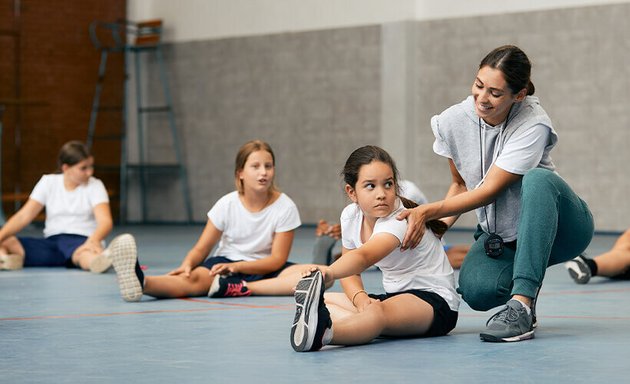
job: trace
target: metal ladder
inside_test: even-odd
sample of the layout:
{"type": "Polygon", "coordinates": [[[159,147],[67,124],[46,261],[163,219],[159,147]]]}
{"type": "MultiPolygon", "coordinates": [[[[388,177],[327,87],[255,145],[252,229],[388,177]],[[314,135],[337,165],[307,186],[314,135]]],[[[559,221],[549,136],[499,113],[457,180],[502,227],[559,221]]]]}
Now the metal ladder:
{"type": "Polygon", "coordinates": [[[164,63],[161,40],[162,26],[161,19],[142,22],[119,21],[114,23],[94,22],[90,25],[90,36],[95,47],[101,51],[101,58],[88,130],[87,146],[91,147],[99,136],[95,135],[98,112],[104,108],[99,105],[105,78],[108,54],[119,52],[124,53],[125,67],[125,76],[124,97],[122,109],[122,129],[119,138],[121,145],[120,176],[120,221],[124,223],[127,219],[129,181],[132,176],[139,176],[142,222],[149,223],[147,197],[149,180],[149,176],[162,173],[174,173],[178,175],[188,223],[192,223],[192,209],[186,168],[182,160],[182,151],[176,126],[172,100],[164,63]],[[153,113],[167,114],[175,158],[175,162],[161,164],[148,161],[149,153],[146,137],[145,117],[153,113]],[[155,106],[144,106],[143,101],[140,56],[144,53],[154,53],[157,61],[164,104],[155,106]],[[136,102],[138,163],[129,163],[129,150],[127,140],[128,86],[129,73],[127,68],[133,55],[136,102]],[[103,42],[103,35],[108,36],[108,43],[103,42]],[[128,43],[129,36],[134,43],[128,43]]]}

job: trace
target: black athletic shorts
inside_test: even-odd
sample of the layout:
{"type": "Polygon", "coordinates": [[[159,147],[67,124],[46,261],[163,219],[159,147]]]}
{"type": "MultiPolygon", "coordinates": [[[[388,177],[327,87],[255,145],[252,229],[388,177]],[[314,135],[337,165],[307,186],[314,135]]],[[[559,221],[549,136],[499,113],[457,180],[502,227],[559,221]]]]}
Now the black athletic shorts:
{"type": "Polygon", "coordinates": [[[451,310],[447,302],[439,295],[435,293],[426,291],[413,289],[394,293],[378,294],[369,294],[370,297],[382,301],[401,294],[409,293],[417,297],[431,305],[434,311],[434,319],[429,329],[422,337],[444,336],[450,332],[456,325],[458,317],[458,312],[451,310]]]}

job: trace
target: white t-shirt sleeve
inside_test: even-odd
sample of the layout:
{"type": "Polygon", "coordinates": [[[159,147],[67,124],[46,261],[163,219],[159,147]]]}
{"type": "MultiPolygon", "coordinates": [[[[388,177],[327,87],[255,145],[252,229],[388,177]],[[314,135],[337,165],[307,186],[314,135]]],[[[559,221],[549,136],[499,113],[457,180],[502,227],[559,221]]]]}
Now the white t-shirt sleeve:
{"type": "Polygon", "coordinates": [[[549,145],[551,133],[549,127],[540,124],[526,130],[526,131],[516,137],[512,137],[507,141],[495,163],[498,167],[506,171],[514,174],[523,175],[528,171],[538,166],[544,154],[545,148],[549,145]]]}
{"type": "Polygon", "coordinates": [[[36,201],[45,206],[47,201],[48,193],[51,187],[50,186],[51,178],[44,174],[37,183],[30,194],[30,198],[36,201]]]}
{"type": "Polygon", "coordinates": [[[208,217],[216,228],[220,231],[225,231],[227,223],[228,213],[228,207],[230,194],[227,194],[219,199],[212,207],[207,214],[208,217]]]}
{"type": "Polygon", "coordinates": [[[449,158],[453,158],[450,147],[443,136],[440,130],[439,116],[436,115],[432,117],[430,122],[433,133],[435,137],[435,140],[433,144],[433,149],[435,153],[441,156],[449,158]]]}
{"type": "Polygon", "coordinates": [[[397,211],[391,214],[387,218],[379,219],[376,223],[373,232],[372,236],[382,233],[388,233],[393,235],[402,243],[405,234],[407,229],[407,224],[408,224],[406,220],[397,220],[396,217],[401,210],[397,210],[397,211]]]}
{"type": "Polygon", "coordinates": [[[355,238],[359,232],[356,226],[361,224],[362,216],[357,204],[352,203],[343,209],[340,219],[342,239],[342,246],[347,249],[355,249],[359,247],[358,239],[355,238]]]}
{"type": "Polygon", "coordinates": [[[92,178],[88,184],[89,188],[89,192],[90,200],[92,207],[94,207],[99,204],[104,203],[109,203],[109,197],[106,189],[102,181],[99,179],[92,178]]]}
{"type": "Polygon", "coordinates": [[[277,228],[276,226],[275,232],[287,232],[295,229],[301,225],[301,221],[297,207],[295,203],[287,196],[286,207],[283,211],[282,216],[279,218],[277,228]]]}

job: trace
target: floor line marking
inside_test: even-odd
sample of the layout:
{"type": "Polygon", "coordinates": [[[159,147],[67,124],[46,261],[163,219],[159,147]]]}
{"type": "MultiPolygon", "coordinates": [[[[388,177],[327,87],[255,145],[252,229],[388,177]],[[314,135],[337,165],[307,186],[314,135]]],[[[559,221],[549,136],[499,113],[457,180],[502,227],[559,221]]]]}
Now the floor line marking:
{"type": "Polygon", "coordinates": [[[206,312],[216,310],[230,310],[230,308],[195,308],[197,309],[161,310],[133,311],[127,312],[100,313],[90,314],[80,314],[58,315],[23,317],[16,317],[0,318],[0,321],[25,321],[36,320],[59,319],[87,318],[92,317],[111,317],[116,316],[139,315],[149,314],[172,313],[206,312]]]}
{"type": "Polygon", "coordinates": [[[216,301],[212,301],[200,299],[190,298],[179,298],[179,300],[191,302],[203,303],[213,305],[220,305],[232,307],[247,308],[258,309],[256,308],[278,309],[282,309],[293,308],[294,304],[266,305],[243,304],[239,303],[232,303],[216,301]]]}

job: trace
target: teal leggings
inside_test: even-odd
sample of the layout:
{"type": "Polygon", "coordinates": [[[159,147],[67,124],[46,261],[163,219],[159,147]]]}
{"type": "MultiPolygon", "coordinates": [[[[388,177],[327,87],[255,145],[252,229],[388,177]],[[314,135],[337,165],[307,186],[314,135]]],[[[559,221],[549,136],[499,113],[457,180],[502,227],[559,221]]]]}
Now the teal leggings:
{"type": "Polygon", "coordinates": [[[521,209],[518,225],[517,245],[515,251],[506,247],[502,256],[495,259],[486,256],[484,248],[484,242],[488,235],[479,228],[475,236],[475,241],[465,258],[460,271],[458,291],[471,308],[484,311],[503,304],[516,294],[534,298],[542,284],[547,267],[570,260],[584,251],[592,239],[594,228],[592,215],[586,203],[575,194],[564,180],[553,172],[540,168],[536,168],[526,173],[522,180],[521,199],[521,209]]]}

